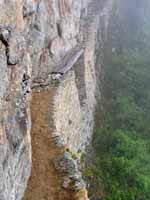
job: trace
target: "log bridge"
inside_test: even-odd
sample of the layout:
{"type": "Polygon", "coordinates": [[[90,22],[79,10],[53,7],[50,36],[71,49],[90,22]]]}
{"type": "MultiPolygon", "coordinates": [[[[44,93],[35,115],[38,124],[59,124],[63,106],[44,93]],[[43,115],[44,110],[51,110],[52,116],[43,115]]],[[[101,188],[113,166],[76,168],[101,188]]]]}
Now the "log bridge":
{"type": "Polygon", "coordinates": [[[78,47],[75,47],[75,48],[71,50],[71,52],[66,55],[61,63],[53,70],[51,74],[58,74],[62,75],[66,73],[71,70],[74,65],[81,56],[82,55],[83,55],[84,50],[78,47]]]}
{"type": "Polygon", "coordinates": [[[33,80],[32,83],[31,89],[35,89],[41,87],[45,87],[49,85],[50,85],[53,80],[58,80],[65,74],[72,69],[74,65],[83,54],[84,52],[84,50],[78,46],[77,46],[69,52],[57,66],[53,69],[51,73],[48,74],[47,78],[43,78],[45,79],[39,77],[33,80]]]}

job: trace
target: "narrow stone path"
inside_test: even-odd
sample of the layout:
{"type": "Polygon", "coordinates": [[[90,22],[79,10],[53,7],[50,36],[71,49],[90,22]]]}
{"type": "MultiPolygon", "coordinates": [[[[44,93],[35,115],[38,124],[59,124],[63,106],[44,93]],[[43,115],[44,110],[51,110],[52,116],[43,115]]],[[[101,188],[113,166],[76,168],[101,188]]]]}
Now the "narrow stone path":
{"type": "Polygon", "coordinates": [[[32,169],[32,173],[28,185],[24,200],[58,200],[62,199],[67,200],[71,200],[70,194],[61,187],[62,183],[62,178],[60,174],[56,170],[53,163],[56,158],[64,153],[64,149],[56,147],[53,140],[51,136],[52,126],[51,128],[52,110],[51,112],[52,106],[52,99],[54,90],[51,86],[47,89],[39,91],[41,92],[33,91],[33,93],[31,106],[32,114],[32,169]]]}
{"type": "Polygon", "coordinates": [[[31,133],[32,141],[32,170],[25,195],[24,200],[87,200],[87,193],[86,188],[78,192],[65,189],[62,186],[63,178],[63,174],[60,174],[55,168],[54,164],[54,160],[63,155],[66,150],[62,147],[57,147],[52,137],[53,125],[52,115],[53,113],[53,98],[55,94],[57,86],[49,86],[39,91],[34,89],[32,96],[31,108],[32,114],[31,112],[32,118],[32,129],[31,133]]]}

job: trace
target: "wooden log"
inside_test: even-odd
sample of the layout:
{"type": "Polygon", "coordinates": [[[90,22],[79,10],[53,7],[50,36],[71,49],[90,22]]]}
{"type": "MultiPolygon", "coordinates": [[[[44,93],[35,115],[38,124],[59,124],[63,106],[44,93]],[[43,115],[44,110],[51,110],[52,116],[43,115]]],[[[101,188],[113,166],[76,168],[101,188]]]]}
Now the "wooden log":
{"type": "Polygon", "coordinates": [[[81,56],[83,54],[84,50],[82,49],[78,49],[80,48],[76,49],[72,52],[71,53],[70,58],[65,61],[63,61],[65,62],[61,64],[51,73],[54,74],[62,74],[62,75],[68,72],[74,65],[81,56]]]}

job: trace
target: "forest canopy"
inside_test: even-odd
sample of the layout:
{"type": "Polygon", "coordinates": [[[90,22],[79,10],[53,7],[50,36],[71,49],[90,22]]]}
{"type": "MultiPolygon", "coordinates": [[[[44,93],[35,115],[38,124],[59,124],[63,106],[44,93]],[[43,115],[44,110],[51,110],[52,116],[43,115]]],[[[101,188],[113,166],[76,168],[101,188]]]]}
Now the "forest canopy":
{"type": "Polygon", "coordinates": [[[112,15],[109,30],[108,40],[105,46],[105,59],[103,69],[104,73],[104,77],[101,81],[101,93],[102,97],[97,108],[96,119],[93,142],[92,145],[92,154],[91,158],[92,162],[83,173],[86,180],[89,186],[90,194],[92,200],[150,200],[150,15],[148,11],[148,1],[116,1],[112,15]]]}

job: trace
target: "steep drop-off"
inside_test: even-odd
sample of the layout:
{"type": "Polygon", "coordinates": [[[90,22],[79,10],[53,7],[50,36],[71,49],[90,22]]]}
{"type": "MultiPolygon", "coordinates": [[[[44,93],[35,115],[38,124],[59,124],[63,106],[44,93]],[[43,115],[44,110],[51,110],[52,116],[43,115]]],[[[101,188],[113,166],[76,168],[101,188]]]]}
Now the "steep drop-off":
{"type": "Polygon", "coordinates": [[[100,74],[102,59],[97,63],[97,57],[102,58],[103,50],[103,40],[106,39],[109,15],[112,5],[112,0],[103,1],[95,0],[88,1],[78,0],[74,1],[70,0],[25,0],[3,1],[0,1],[0,114],[0,177],[1,181],[0,186],[0,200],[19,200],[23,198],[26,188],[25,199],[35,200],[50,199],[87,199],[87,193],[79,168],[78,164],[73,155],[79,156],[91,139],[93,128],[93,115],[96,102],[95,98],[97,83],[97,78],[100,74]]]}

